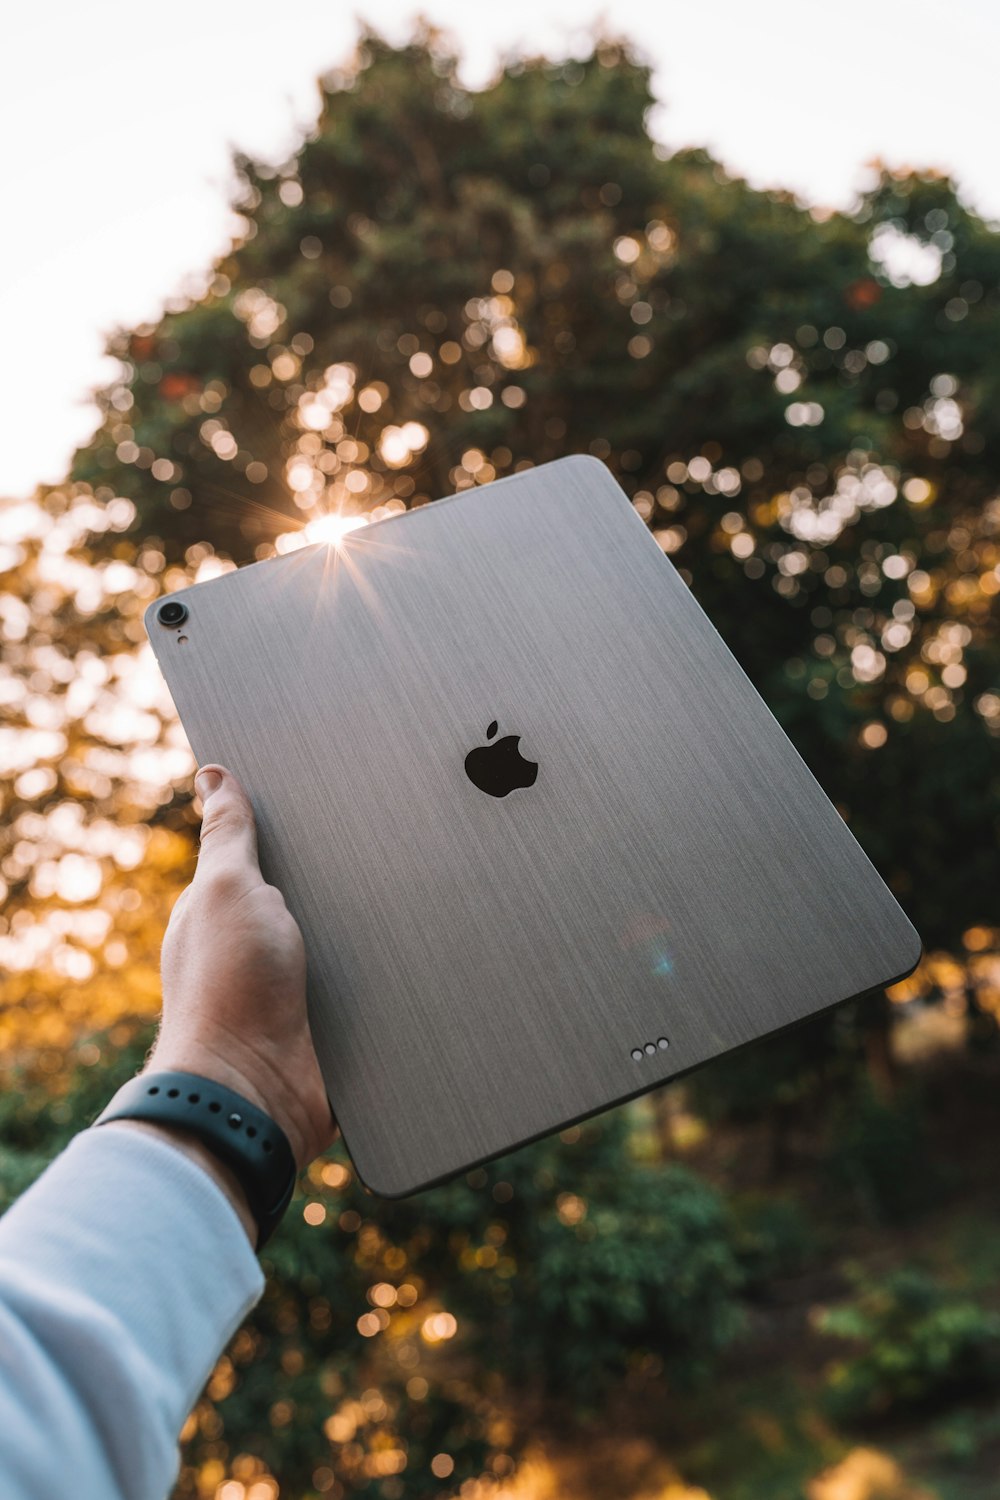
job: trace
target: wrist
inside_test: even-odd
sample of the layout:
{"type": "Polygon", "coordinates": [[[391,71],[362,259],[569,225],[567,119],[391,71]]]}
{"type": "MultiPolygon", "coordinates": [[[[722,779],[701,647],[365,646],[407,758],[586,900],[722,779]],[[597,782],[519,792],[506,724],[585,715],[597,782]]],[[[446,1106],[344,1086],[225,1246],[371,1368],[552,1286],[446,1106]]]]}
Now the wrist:
{"type": "Polygon", "coordinates": [[[191,1072],[212,1080],[238,1093],[271,1117],[287,1136],[298,1166],[303,1167],[309,1159],[302,1122],[298,1118],[295,1099],[287,1099],[271,1068],[264,1068],[253,1057],[240,1055],[230,1046],[217,1048],[202,1038],[176,1038],[162,1033],[142,1070],[142,1074],[166,1071],[191,1072]]]}
{"type": "Polygon", "coordinates": [[[192,1135],[234,1174],[245,1193],[246,1202],[259,1229],[254,1246],[259,1251],[280,1223],[295,1193],[298,1170],[291,1143],[278,1121],[249,1097],[217,1079],[188,1067],[166,1069],[156,1066],[124,1082],[93,1123],[98,1127],[119,1119],[140,1120],[192,1135]]]}

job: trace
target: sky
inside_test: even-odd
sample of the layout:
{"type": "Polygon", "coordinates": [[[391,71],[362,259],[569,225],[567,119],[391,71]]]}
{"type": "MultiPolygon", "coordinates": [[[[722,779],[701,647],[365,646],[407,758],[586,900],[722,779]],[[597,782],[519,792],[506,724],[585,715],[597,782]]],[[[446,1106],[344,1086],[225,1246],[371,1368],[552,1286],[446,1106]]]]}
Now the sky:
{"type": "MultiPolygon", "coordinates": [[[[103,341],[113,328],[156,318],[167,296],[193,285],[230,240],[231,149],[276,162],[285,159],[318,110],[317,75],[349,57],[361,20],[400,42],[409,34],[417,7],[394,0],[367,0],[352,9],[332,0],[299,0],[287,9],[262,0],[176,0],[168,7],[109,0],[52,0],[8,15],[0,67],[0,141],[3,145],[5,201],[0,227],[0,320],[5,354],[0,367],[0,496],[21,497],[64,476],[73,448],[92,434],[97,416],[88,394],[108,373],[103,341]]],[[[650,125],[656,138],[671,147],[703,145],[754,185],[791,187],[805,202],[837,207],[849,204],[871,159],[951,170],[970,205],[1000,221],[1000,188],[992,107],[1000,45],[1000,7],[992,0],[811,0],[617,0],[605,13],[604,29],[633,38],[652,65],[659,106],[650,125]]],[[[462,0],[425,0],[419,11],[456,37],[468,86],[482,87],[506,51],[581,56],[602,13],[579,0],[509,0],[489,7],[462,0]]]]}

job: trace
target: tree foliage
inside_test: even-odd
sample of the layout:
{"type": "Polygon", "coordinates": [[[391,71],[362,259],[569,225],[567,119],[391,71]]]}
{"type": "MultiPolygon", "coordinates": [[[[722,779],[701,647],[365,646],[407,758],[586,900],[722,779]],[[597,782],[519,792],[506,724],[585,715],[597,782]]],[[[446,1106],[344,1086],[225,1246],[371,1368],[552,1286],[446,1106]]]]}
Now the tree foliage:
{"type": "MultiPolygon", "coordinates": [[[[195,858],[190,756],[143,639],[141,610],[159,591],[302,544],[343,513],[375,520],[576,450],[607,461],[915,921],[931,956],[902,996],[969,990],[986,1016],[998,1010],[994,892],[1000,683],[995,602],[1000,586],[999,235],[966,208],[946,176],[880,170],[851,211],[822,214],[731,177],[702,150],[665,154],[648,137],[649,71],[621,44],[602,40],[584,62],[512,61],[486,90],[466,92],[440,39],[424,33],[398,50],[368,34],[351,69],[324,79],[322,114],[294,157],[278,166],[237,158],[239,234],[196,298],[170,301],[158,322],[113,336],[120,375],[98,394],[102,421],[66,480],[5,526],[3,694],[11,717],[0,856],[9,899],[0,944],[7,967],[0,1036],[25,1069],[3,1107],[3,1190],[11,1196],[138,1061],[157,1005],[158,934],[195,858]]],[[[526,1432],[512,1413],[555,1403],[588,1411],[608,1388],[645,1376],[691,1382],[738,1328],[745,1242],[715,1190],[684,1170],[640,1162],[619,1114],[403,1204],[379,1204],[360,1193],[342,1156],[314,1164],[270,1258],[268,1294],[220,1364],[187,1429],[182,1496],[209,1495],[223,1478],[277,1473],[290,1494],[434,1495],[476,1479],[484,1497],[510,1472],[526,1432]]],[[[718,1116],[851,1107],[866,1040],[851,1016],[826,1022],[704,1072],[693,1095],[718,1116]]],[[[839,1162],[869,1198],[884,1191],[863,1137],[848,1130],[839,1162]]],[[[761,1244],[751,1277],[789,1257],[794,1224],[761,1244]]]]}
{"type": "Polygon", "coordinates": [[[908,1408],[927,1409],[933,1401],[995,1385],[1000,1375],[1000,1316],[970,1295],[947,1288],[925,1273],[912,1268],[898,1271],[879,1284],[861,1288],[854,1301],[825,1312],[821,1319],[822,1331],[852,1344],[856,1352],[832,1364],[828,1377],[830,1401],[837,1411],[854,1418],[872,1418],[908,1408]]]}
{"type": "Polygon", "coordinates": [[[952,943],[971,922],[991,919],[982,899],[998,822],[994,735],[1000,730],[995,623],[1000,438],[993,353],[1000,330],[998,236],[964,207],[946,177],[882,174],[853,213],[810,215],[787,194],[756,192],[693,149],[664,159],[647,138],[648,72],[619,47],[603,43],[586,63],[517,63],[480,94],[461,89],[448,54],[422,40],[396,51],[370,35],[362,44],[356,73],[327,80],[321,119],[296,157],[278,170],[240,159],[242,236],[216,270],[205,298],[115,342],[123,377],[102,395],[108,418],[75,463],[74,478],[134,500],[138,526],[174,561],[205,540],[239,563],[272,552],[275,537],[333,508],[385,514],[571,451],[591,450],[615,469],[770,703],[934,945],[952,943]],[[941,266],[929,286],[907,281],[913,257],[941,266]]]}

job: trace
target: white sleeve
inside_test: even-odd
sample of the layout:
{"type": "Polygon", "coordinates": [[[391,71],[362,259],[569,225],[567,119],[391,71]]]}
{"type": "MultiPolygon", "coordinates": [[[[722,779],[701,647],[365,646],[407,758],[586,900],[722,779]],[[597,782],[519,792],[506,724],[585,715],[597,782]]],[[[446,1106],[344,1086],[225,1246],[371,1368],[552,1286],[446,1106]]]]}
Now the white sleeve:
{"type": "Polygon", "coordinates": [[[81,1132],[0,1220],[0,1494],[7,1500],[46,1500],[71,1490],[75,1500],[165,1500],[179,1472],[178,1434],[228,1340],[263,1293],[264,1278],[241,1221],[225,1193],[199,1165],[164,1139],[111,1122],[81,1132]]]}

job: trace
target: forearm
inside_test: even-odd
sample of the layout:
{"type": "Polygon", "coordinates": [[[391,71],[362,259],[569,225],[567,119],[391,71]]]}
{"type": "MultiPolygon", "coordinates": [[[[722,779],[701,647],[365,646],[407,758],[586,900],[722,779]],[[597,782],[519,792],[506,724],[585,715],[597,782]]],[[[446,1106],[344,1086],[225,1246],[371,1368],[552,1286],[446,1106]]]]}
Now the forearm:
{"type": "MultiPolygon", "coordinates": [[[[225,1345],[263,1292],[264,1280],[254,1252],[260,1233],[236,1174],[184,1126],[113,1119],[80,1133],[0,1221],[0,1495],[3,1500],[46,1500],[70,1487],[77,1500],[161,1500],[176,1479],[178,1434],[225,1345]]],[[[263,880],[257,859],[252,805],[236,778],[222,767],[203,767],[197,780],[205,808],[197,876],[176,901],[162,949],[164,1017],[147,1069],[194,1073],[240,1095],[284,1131],[294,1161],[301,1169],[332,1142],[335,1126],[308,1028],[305,952],[301,934],[279,891],[263,880]]]]}
{"type": "Polygon", "coordinates": [[[0,1221],[0,1428],[5,1433],[0,1459],[0,1491],[6,1500],[40,1500],[61,1492],[71,1472],[73,1493],[85,1500],[146,1500],[168,1494],[177,1472],[177,1435],[224,1346],[263,1291],[263,1277],[250,1243],[257,1230],[222,1164],[200,1159],[201,1145],[173,1138],[172,1131],[130,1122],[113,1122],[80,1133],[0,1221]]]}

